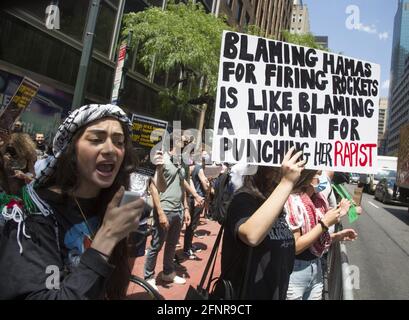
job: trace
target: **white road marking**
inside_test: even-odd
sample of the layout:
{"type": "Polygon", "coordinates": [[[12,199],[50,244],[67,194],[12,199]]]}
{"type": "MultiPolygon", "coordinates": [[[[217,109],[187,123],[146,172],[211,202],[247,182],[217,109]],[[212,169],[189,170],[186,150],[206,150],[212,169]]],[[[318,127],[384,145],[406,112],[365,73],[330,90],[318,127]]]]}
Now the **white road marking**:
{"type": "Polygon", "coordinates": [[[369,201],[368,202],[369,204],[378,209],[381,207],[376,206],[376,205],[369,201]]]}

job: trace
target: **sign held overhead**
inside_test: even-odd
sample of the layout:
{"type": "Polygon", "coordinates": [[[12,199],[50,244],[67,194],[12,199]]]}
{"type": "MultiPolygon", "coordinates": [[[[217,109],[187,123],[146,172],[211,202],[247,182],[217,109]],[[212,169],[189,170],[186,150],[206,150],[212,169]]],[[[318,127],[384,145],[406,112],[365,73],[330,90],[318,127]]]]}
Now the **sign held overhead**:
{"type": "Polygon", "coordinates": [[[234,32],[224,31],[221,52],[214,129],[212,159],[216,161],[235,163],[240,162],[263,165],[279,166],[287,150],[293,146],[303,151],[303,157],[307,160],[306,169],[313,169],[368,173],[377,171],[377,151],[380,66],[372,63],[306,47],[234,32]]]}

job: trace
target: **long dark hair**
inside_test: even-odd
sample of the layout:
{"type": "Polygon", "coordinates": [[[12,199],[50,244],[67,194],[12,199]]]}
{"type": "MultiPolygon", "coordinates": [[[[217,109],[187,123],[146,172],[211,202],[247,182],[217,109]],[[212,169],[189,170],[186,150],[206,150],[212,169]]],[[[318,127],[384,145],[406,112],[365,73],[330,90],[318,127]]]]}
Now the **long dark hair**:
{"type": "MultiPolygon", "coordinates": [[[[58,160],[56,169],[52,175],[43,183],[42,187],[51,187],[55,186],[60,188],[63,196],[68,198],[79,185],[79,174],[77,166],[77,157],[75,149],[76,143],[91,123],[78,130],[73,137],[67,148],[58,160]]],[[[125,238],[116,245],[110,257],[109,262],[115,265],[115,269],[111,276],[108,280],[106,290],[106,297],[109,299],[121,299],[125,297],[127,288],[129,283],[130,271],[128,260],[127,239],[125,238]]],[[[100,215],[102,220],[105,214],[106,209],[110,201],[121,186],[125,186],[125,189],[129,189],[129,175],[137,164],[132,151],[132,145],[128,129],[124,123],[120,122],[124,133],[125,138],[124,142],[125,146],[125,153],[123,161],[116,177],[112,185],[108,188],[102,189],[98,196],[97,203],[97,211],[100,215]]]]}
{"type": "Polygon", "coordinates": [[[270,181],[270,179],[266,179],[267,174],[271,171],[277,171],[277,175],[281,175],[280,170],[282,169],[277,167],[258,166],[257,171],[254,175],[246,175],[243,180],[243,186],[236,192],[246,192],[251,194],[260,199],[264,200],[269,197],[272,192],[277,184],[277,181],[270,181]]]}
{"type": "Polygon", "coordinates": [[[315,175],[317,174],[318,170],[316,170],[306,169],[302,171],[299,179],[293,188],[293,192],[306,192],[306,191],[315,175]]]}

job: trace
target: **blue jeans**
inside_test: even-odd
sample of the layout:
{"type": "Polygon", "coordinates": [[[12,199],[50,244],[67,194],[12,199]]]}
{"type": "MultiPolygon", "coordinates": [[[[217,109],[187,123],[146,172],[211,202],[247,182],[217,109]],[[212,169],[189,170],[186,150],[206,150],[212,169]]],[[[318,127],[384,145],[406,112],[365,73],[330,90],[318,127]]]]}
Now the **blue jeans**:
{"type": "Polygon", "coordinates": [[[321,300],[323,291],[323,278],[321,260],[322,259],[319,258],[309,261],[300,260],[296,259],[294,263],[294,268],[292,273],[290,277],[289,285],[287,293],[287,300],[321,300]]]}
{"type": "Polygon", "coordinates": [[[166,244],[164,249],[163,264],[163,274],[169,275],[175,271],[175,267],[173,261],[182,226],[183,214],[183,210],[175,211],[164,211],[168,219],[169,225],[169,229],[166,231],[160,227],[157,214],[158,213],[154,212],[154,221],[152,231],[151,247],[148,250],[144,266],[144,278],[149,279],[154,277],[158,253],[159,253],[166,239],[166,244]]]}
{"type": "Polygon", "coordinates": [[[190,225],[186,227],[186,229],[184,237],[184,252],[188,252],[192,248],[192,244],[194,233],[200,221],[200,215],[202,212],[204,208],[202,207],[195,207],[194,204],[194,199],[190,197],[190,203],[189,201],[191,216],[191,221],[190,225]]]}

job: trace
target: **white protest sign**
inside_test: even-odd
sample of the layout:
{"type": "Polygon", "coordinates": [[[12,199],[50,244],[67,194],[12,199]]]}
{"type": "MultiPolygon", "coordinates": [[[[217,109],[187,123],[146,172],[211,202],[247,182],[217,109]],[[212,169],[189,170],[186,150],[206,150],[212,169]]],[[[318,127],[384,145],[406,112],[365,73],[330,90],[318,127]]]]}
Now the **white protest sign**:
{"type": "Polygon", "coordinates": [[[221,50],[212,152],[213,161],[236,163],[241,162],[279,167],[287,150],[293,146],[303,151],[307,169],[324,169],[348,172],[375,173],[377,168],[377,150],[380,65],[327,52],[268,39],[232,32],[224,31],[221,50]]]}

